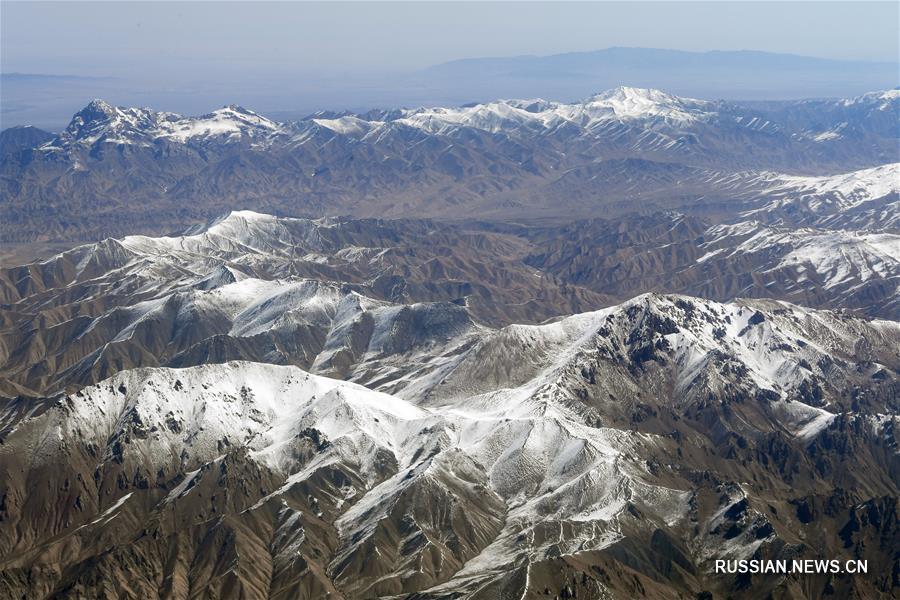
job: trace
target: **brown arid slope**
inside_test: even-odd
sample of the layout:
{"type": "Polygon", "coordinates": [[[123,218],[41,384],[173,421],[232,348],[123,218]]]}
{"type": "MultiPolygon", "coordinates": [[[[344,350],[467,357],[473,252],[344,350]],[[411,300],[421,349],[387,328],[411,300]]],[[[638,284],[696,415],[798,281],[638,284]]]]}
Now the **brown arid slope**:
{"type": "Polygon", "coordinates": [[[65,397],[6,402],[0,456],[2,507],[0,525],[0,586],[9,597],[48,598],[218,597],[223,598],[310,598],[695,597],[888,598],[897,590],[897,395],[900,331],[895,323],[868,321],[764,300],[719,304],[684,297],[647,295],[613,308],[542,325],[479,331],[473,344],[385,386],[393,395],[310,374],[296,367],[237,362],[178,369],[132,369],[65,397]],[[713,573],[715,558],[864,558],[870,575],[728,576],[713,573]]]}
{"type": "Polygon", "coordinates": [[[810,230],[789,231],[753,222],[732,226],[712,226],[698,218],[664,214],[618,220],[594,220],[563,227],[543,228],[479,223],[452,225],[429,221],[319,220],[280,218],[245,211],[234,213],[191,235],[168,238],[129,237],[82,246],[43,262],[0,270],[0,358],[0,391],[7,395],[39,395],[96,382],[119,370],[142,366],[184,366],[238,359],[290,364],[324,373],[366,373],[360,361],[378,326],[422,336],[454,337],[446,331],[464,322],[495,327],[513,323],[537,323],[609,305],[652,290],[694,294],[721,301],[739,297],[776,297],[815,306],[853,309],[864,315],[897,318],[900,259],[891,253],[899,237],[892,234],[848,234],[810,230]],[[344,324],[351,316],[358,321],[346,351],[333,358],[330,343],[350,334],[344,324]],[[841,253],[832,251],[836,243],[844,245],[841,253]]]}

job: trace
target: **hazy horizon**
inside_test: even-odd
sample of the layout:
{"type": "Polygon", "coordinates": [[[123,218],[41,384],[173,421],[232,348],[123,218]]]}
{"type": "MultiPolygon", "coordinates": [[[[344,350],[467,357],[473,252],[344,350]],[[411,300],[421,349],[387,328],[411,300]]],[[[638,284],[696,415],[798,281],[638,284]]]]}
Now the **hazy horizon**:
{"type": "Polygon", "coordinates": [[[196,115],[226,104],[239,103],[263,113],[291,117],[319,110],[363,110],[380,107],[469,102],[504,97],[543,96],[566,101],[617,85],[639,85],[702,98],[769,99],[846,95],[897,85],[898,40],[895,31],[900,5],[890,2],[426,2],[307,2],[2,2],[0,71],[3,75],[1,127],[25,124],[57,129],[92,98],[101,97],[117,104],[144,106],[196,115]],[[641,63],[640,58],[589,66],[543,60],[560,56],[567,60],[611,48],[662,49],[672,52],[765,52],[778,59],[755,71],[751,63],[739,71],[711,72],[708,59],[701,65],[680,64],[677,71],[641,63]],[[800,56],[847,63],[791,65],[800,56]],[[494,62],[533,58],[496,68],[494,62]],[[456,63],[453,69],[432,69],[446,63],[456,63]]]}

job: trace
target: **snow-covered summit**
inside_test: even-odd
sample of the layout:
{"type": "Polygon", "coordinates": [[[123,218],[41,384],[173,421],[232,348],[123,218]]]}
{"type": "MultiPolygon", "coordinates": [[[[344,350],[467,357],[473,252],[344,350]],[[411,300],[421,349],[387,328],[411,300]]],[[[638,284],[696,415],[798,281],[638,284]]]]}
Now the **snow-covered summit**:
{"type": "Polygon", "coordinates": [[[900,193],[900,163],[891,163],[876,167],[837,175],[814,177],[784,177],[787,186],[795,185],[802,188],[808,189],[810,193],[821,194],[835,193],[848,201],[842,208],[852,208],[861,202],[882,197],[892,193],[900,193]]]}
{"type": "Polygon", "coordinates": [[[282,131],[282,126],[245,108],[234,105],[230,105],[203,116],[192,118],[169,119],[156,133],[156,137],[173,139],[182,142],[186,142],[196,138],[203,138],[215,136],[222,136],[228,138],[247,136],[251,138],[264,137],[282,131]]]}
{"type": "Polygon", "coordinates": [[[863,105],[873,105],[879,110],[887,110],[893,107],[897,107],[900,102],[900,88],[893,88],[895,89],[869,92],[853,98],[844,100],[842,103],[846,106],[863,105]]]}
{"type": "Polygon", "coordinates": [[[708,103],[702,101],[686,98],[682,98],[654,89],[627,87],[623,86],[608,90],[591,97],[585,104],[593,109],[604,108],[610,109],[616,118],[625,119],[660,118],[688,122],[701,117],[707,113],[703,109],[708,103]]]}
{"type": "Polygon", "coordinates": [[[500,100],[454,108],[439,107],[405,110],[400,121],[409,125],[439,132],[455,127],[463,126],[492,131],[510,130],[524,127],[525,131],[549,131],[564,124],[568,124],[587,129],[609,122],[666,122],[672,125],[686,125],[695,121],[712,117],[706,102],[674,96],[658,90],[627,87],[619,87],[595,95],[580,102],[569,103],[551,102],[539,99],[523,100],[500,100]]]}
{"type": "Polygon", "coordinates": [[[158,113],[146,108],[130,108],[116,107],[101,99],[94,99],[83,109],[74,115],[70,123],[59,139],[46,144],[44,148],[52,148],[67,144],[90,145],[99,141],[123,143],[147,142],[148,133],[158,128],[163,121],[176,116],[169,113],[158,113]]]}
{"type": "MultiPolygon", "coordinates": [[[[863,321],[843,321],[827,311],[814,311],[784,302],[750,300],[722,303],[687,296],[647,293],[616,306],[594,312],[575,315],[547,325],[532,326],[514,325],[483,338],[481,346],[461,357],[452,370],[442,373],[441,386],[431,394],[433,404],[480,394],[521,398],[522,394],[576,400],[572,393],[586,372],[593,371],[592,384],[604,389],[630,389],[630,394],[657,396],[656,402],[689,403],[709,392],[718,393],[727,386],[752,395],[761,390],[785,401],[803,400],[796,393],[813,381],[824,381],[828,372],[821,367],[823,355],[836,355],[853,348],[868,327],[863,321]],[[658,390],[640,388],[652,384],[662,383],[658,390]],[[504,373],[499,379],[486,377],[486,373],[504,373]],[[633,379],[634,387],[623,382],[633,379]]],[[[879,333],[887,339],[900,340],[900,325],[886,321],[879,333]]]]}
{"type": "Polygon", "coordinates": [[[868,283],[890,290],[896,304],[900,299],[900,235],[881,232],[831,231],[808,228],[791,229],[768,225],[755,221],[746,221],[734,224],[715,226],[706,231],[704,247],[710,250],[697,261],[702,263],[714,258],[721,260],[736,260],[740,257],[769,256],[769,262],[758,273],[777,272],[787,267],[796,271],[795,286],[799,288],[811,279],[834,293],[840,290],[851,291],[868,283]]]}
{"type": "Polygon", "coordinates": [[[107,118],[117,113],[118,109],[104,100],[98,98],[93,100],[83,109],[78,114],[86,121],[97,119],[107,118]]]}
{"type": "Polygon", "coordinates": [[[772,221],[777,218],[806,215],[824,225],[846,228],[848,223],[859,222],[865,229],[884,230],[895,229],[900,221],[900,163],[890,163],[876,167],[827,176],[798,176],[766,172],[754,176],[745,184],[748,189],[756,189],[755,193],[767,200],[754,209],[745,212],[742,216],[772,221]]]}
{"type": "Polygon", "coordinates": [[[96,386],[86,388],[63,412],[68,435],[80,435],[89,440],[104,441],[135,434],[135,429],[152,429],[160,433],[145,441],[147,455],[160,454],[163,458],[171,444],[181,445],[192,460],[209,460],[215,457],[217,443],[225,437],[264,455],[266,460],[278,464],[298,432],[314,427],[336,443],[342,435],[367,436],[369,445],[386,444],[391,451],[399,454],[402,440],[391,441],[395,433],[390,427],[398,421],[425,420],[429,414],[405,401],[349,383],[306,373],[296,368],[255,363],[233,362],[219,365],[205,365],[184,370],[147,368],[124,371],[96,386]]]}
{"type": "Polygon", "coordinates": [[[230,105],[198,117],[185,117],[171,112],[160,112],[147,108],[117,107],[101,99],[95,99],[75,115],[62,135],[41,147],[46,151],[60,150],[70,146],[91,146],[97,143],[106,143],[149,146],[162,139],[183,143],[202,142],[207,140],[234,141],[246,138],[252,141],[260,141],[283,132],[283,126],[252,111],[236,105],[230,105]]]}

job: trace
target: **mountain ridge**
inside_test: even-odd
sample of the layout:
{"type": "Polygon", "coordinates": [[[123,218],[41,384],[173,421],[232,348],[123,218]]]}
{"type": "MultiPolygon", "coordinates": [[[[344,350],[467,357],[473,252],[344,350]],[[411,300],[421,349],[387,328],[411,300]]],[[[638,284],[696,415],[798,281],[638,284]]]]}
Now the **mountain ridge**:
{"type": "MultiPolygon", "coordinates": [[[[709,556],[748,557],[761,548],[775,556],[817,556],[822,549],[802,540],[818,526],[792,520],[810,490],[831,499],[833,517],[819,516],[817,522],[844,524],[860,501],[874,507],[895,488],[877,455],[896,456],[895,417],[883,417],[900,364],[892,350],[900,339],[897,323],[863,321],[775,302],[747,301],[725,305],[685,297],[647,294],[620,306],[539,326],[512,326],[491,334],[447,365],[401,389],[396,400],[351,384],[309,375],[298,367],[235,362],[178,369],[130,369],[10,420],[20,400],[5,403],[3,468],[15,469],[11,456],[33,457],[24,477],[4,478],[3,529],[19,524],[7,543],[32,547],[5,563],[0,582],[11,593],[28,569],[45,564],[33,585],[72,595],[118,585],[116,569],[127,568],[125,548],[114,539],[132,539],[143,564],[170,574],[160,559],[177,543],[181,560],[196,565],[216,564],[216,552],[234,556],[232,577],[208,577],[204,567],[185,567],[192,588],[245,590],[252,597],[271,597],[297,588],[344,597],[389,597],[416,592],[426,598],[533,593],[575,585],[587,599],[632,589],[614,574],[626,564],[640,570],[642,586],[666,584],[686,594],[715,589],[741,596],[739,581],[709,575],[709,556]],[[819,467],[769,469],[761,482],[760,464],[799,446],[816,456],[819,467]],[[71,502],[48,508],[49,497],[33,482],[49,478],[55,488],[68,479],[71,502]],[[57,570],[48,563],[67,539],[79,550],[61,563],[80,568],[57,570]],[[842,339],[848,334],[868,341],[870,354],[865,359],[834,351],[856,347],[842,339]],[[865,399],[846,396],[848,377],[872,390],[865,399]],[[684,568],[690,576],[665,579],[651,564],[684,568]],[[667,538],[644,556],[628,540],[667,538]],[[699,450],[681,452],[674,466],[676,442],[687,437],[699,450]],[[848,427],[856,433],[853,452],[840,449],[848,427]],[[258,528],[275,533],[271,546],[254,540],[258,528]],[[30,519],[35,506],[55,516],[38,524],[30,519]],[[203,541],[222,527],[230,534],[218,545],[203,541]],[[176,522],[198,531],[187,538],[175,533],[176,522]],[[811,374],[812,380],[794,378],[785,364],[811,374]],[[66,444],[38,432],[62,429],[66,444]],[[96,553],[103,553],[107,567],[90,566],[96,553]],[[809,483],[807,468],[822,474],[818,484],[809,483]],[[871,378],[876,369],[893,371],[894,376],[871,378]],[[555,564],[568,554],[583,562],[555,564]],[[440,541],[451,530],[456,542],[440,541]],[[235,487],[235,476],[251,484],[235,487]]],[[[838,583],[859,593],[888,589],[882,579],[838,583]]],[[[141,575],[129,581],[152,594],[156,584],[141,575]]],[[[885,565],[876,547],[861,545],[871,562],[885,565]]],[[[762,577],[754,588],[777,589],[779,582],[762,577]]],[[[880,535],[897,535],[887,525],[880,535]]]]}
{"type": "Polygon", "coordinates": [[[573,313],[618,304],[649,290],[702,295],[724,301],[751,296],[847,309],[872,317],[895,318],[900,308],[900,238],[897,234],[787,227],[750,220],[720,226],[672,213],[626,221],[595,221],[555,228],[519,228],[503,233],[490,224],[455,226],[426,221],[307,220],[235,210],[202,228],[177,237],[130,236],[78,247],[46,261],[0,270],[0,299],[8,314],[0,337],[2,388],[8,394],[49,392],[89,383],[113,371],[143,364],[183,366],[238,357],[293,365],[343,377],[362,377],[362,382],[403,380],[422,366],[461,349],[479,328],[552,320],[573,313]],[[408,354],[422,343],[422,355],[408,354]]]}
{"type": "MultiPolygon", "coordinates": [[[[783,177],[821,177],[896,163],[900,98],[890,92],[844,101],[804,101],[773,109],[749,109],[731,103],[688,100],[654,91],[620,88],[574,104],[545,101],[502,101],[457,108],[402,109],[354,115],[319,115],[292,123],[278,124],[243,108],[224,108],[197,118],[96,104],[98,112],[76,117],[67,131],[41,146],[8,154],[0,164],[1,206],[8,216],[1,231],[5,243],[30,243],[70,239],[82,241],[139,232],[158,234],[182,230],[232,210],[245,208],[297,217],[347,216],[400,218],[410,213],[445,220],[568,220],[593,217],[599,210],[613,214],[670,210],[711,214],[721,221],[755,207],[732,201],[734,178],[748,180],[747,172],[791,174],[783,177]],[[646,167],[671,164],[706,175],[659,187],[641,168],[629,173],[631,191],[587,174],[613,161],[643,161],[646,167]],[[633,203],[631,196],[646,185],[650,204],[633,203]],[[132,227],[123,229],[123,213],[132,227]]],[[[861,215],[858,220],[875,223],[873,216],[861,215]]]]}

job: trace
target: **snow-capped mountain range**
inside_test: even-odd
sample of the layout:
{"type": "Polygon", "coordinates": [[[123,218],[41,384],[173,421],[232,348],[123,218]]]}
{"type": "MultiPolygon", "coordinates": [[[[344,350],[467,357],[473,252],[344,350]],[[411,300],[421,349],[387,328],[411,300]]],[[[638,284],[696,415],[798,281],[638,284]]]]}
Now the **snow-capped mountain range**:
{"type": "MultiPolygon", "coordinates": [[[[153,235],[176,231],[235,209],[250,208],[294,216],[346,215],[403,217],[413,210],[417,216],[447,218],[588,218],[600,209],[617,213],[636,209],[630,198],[638,193],[647,204],[641,210],[689,209],[720,212],[739,181],[743,190],[776,197],[811,184],[811,178],[872,169],[877,177],[890,178],[877,170],[898,162],[900,101],[895,90],[846,100],[790,102],[761,108],[675,97],[662,91],[622,87],[573,103],[539,100],[503,100],[456,107],[377,110],[362,114],[319,113],[296,122],[277,123],[242,107],[230,106],[196,118],[145,109],[122,108],[97,100],[75,115],[67,130],[43,143],[41,137],[6,135],[14,150],[5,153],[0,171],[6,219],[4,235],[12,241],[27,242],[56,238],[85,240],[128,233],[109,212],[126,212],[140,230],[153,235]],[[602,174],[620,161],[628,162],[628,195],[617,180],[607,183],[602,174]],[[658,171],[685,169],[672,186],[654,187],[658,171]],[[50,200],[59,208],[43,217],[27,207],[50,200]]],[[[742,204],[735,210],[759,208],[742,204]]]]}
{"type": "Polygon", "coordinates": [[[183,117],[174,113],[156,112],[146,108],[127,108],[115,107],[97,98],[75,115],[66,130],[55,139],[39,147],[40,152],[58,152],[77,146],[92,146],[99,143],[108,144],[132,144],[151,146],[156,139],[182,143],[214,140],[224,142],[246,139],[269,138],[284,132],[283,126],[239,106],[228,106],[199,117],[183,117]]]}
{"type": "Polygon", "coordinates": [[[0,596],[34,598],[172,597],[475,600],[542,598],[888,598],[897,594],[900,366],[900,94],[895,90],[846,99],[743,104],[680,98],[655,90],[622,87],[575,102],[504,100],[462,106],[327,113],[284,124],[234,105],[195,118],[92,101],[58,136],[26,128],[2,132],[0,264],[0,596]],[[866,559],[868,575],[717,574],[715,559],[866,559]]]}
{"type": "Polygon", "coordinates": [[[75,116],[67,129],[55,140],[38,147],[41,152],[53,152],[100,143],[113,144],[146,144],[156,140],[186,143],[205,142],[216,137],[225,142],[245,139],[286,137],[285,143],[302,141],[312,126],[323,127],[337,134],[360,138],[381,133],[396,126],[406,126],[437,134],[446,134],[460,128],[472,128],[487,131],[526,134],[573,126],[588,131],[610,122],[641,122],[653,126],[665,125],[684,126],[717,117],[714,103],[676,97],[657,90],[621,87],[591,97],[582,102],[570,104],[540,100],[504,100],[458,108],[429,108],[407,109],[373,114],[374,119],[355,115],[326,118],[315,115],[304,121],[279,124],[240,106],[229,106],[199,117],[184,117],[173,113],[157,112],[147,108],[129,108],[115,107],[100,99],[94,100],[75,116]]]}
{"type": "MultiPolygon", "coordinates": [[[[780,126],[760,116],[749,117],[728,104],[672,96],[660,90],[626,87],[619,87],[590,97],[580,102],[566,103],[538,99],[522,100],[501,100],[458,107],[437,107],[376,111],[363,115],[347,115],[328,118],[324,113],[296,122],[279,124],[240,106],[228,106],[199,117],[184,117],[173,113],[157,112],[147,108],[120,108],[97,98],[75,116],[69,126],[57,140],[40,146],[41,151],[56,151],[70,147],[74,144],[91,146],[96,143],[129,144],[160,140],[187,143],[219,137],[223,140],[285,137],[285,143],[302,141],[312,126],[323,127],[335,133],[360,139],[381,135],[393,127],[407,126],[435,134],[448,134],[464,128],[521,136],[556,133],[573,127],[585,134],[603,129],[613,123],[633,124],[650,129],[679,131],[701,123],[724,123],[728,121],[742,128],[775,132],[780,126]]],[[[840,101],[843,108],[864,107],[869,111],[895,112],[900,98],[896,89],[840,101]]],[[[806,132],[816,142],[833,141],[841,136],[833,130],[806,132]]],[[[847,127],[845,123],[836,125],[834,129],[847,127]]]]}
{"type": "Polygon", "coordinates": [[[613,122],[639,122],[653,128],[665,125],[685,127],[698,122],[715,118],[714,104],[703,101],[676,97],[657,90],[621,87],[590,97],[582,102],[569,104],[538,99],[526,100],[505,100],[456,108],[423,108],[399,111],[384,115],[385,120],[373,120],[351,115],[332,119],[315,118],[315,123],[342,134],[353,133],[368,135],[389,123],[397,123],[423,129],[432,133],[449,133],[462,126],[491,132],[515,132],[526,135],[538,132],[551,132],[568,127],[576,127],[587,132],[613,122]]]}
{"type": "MultiPolygon", "coordinates": [[[[337,593],[353,598],[414,592],[436,599],[452,592],[478,598],[485,587],[495,593],[526,593],[553,584],[553,561],[564,555],[598,556],[632,538],[665,535],[675,545],[681,530],[700,528],[701,547],[686,551],[686,564],[702,566],[707,556],[750,557],[759,547],[782,553],[778,510],[756,502],[753,484],[709,483],[718,500],[710,506],[684,469],[687,464],[716,464],[700,456],[726,441],[781,436],[782,444],[806,446],[840,432],[850,423],[869,432],[861,439],[884,440],[896,458],[896,416],[857,411],[843,392],[851,382],[897,380],[900,329],[896,323],[861,321],[772,302],[717,304],[689,298],[647,295],[611,309],[570,317],[553,324],[484,331],[417,376],[389,382],[398,395],[388,395],[290,367],[238,362],[179,369],[135,369],[28,409],[19,400],[7,403],[3,416],[5,554],[36,548],[79,547],[68,559],[70,565],[101,551],[115,563],[134,550],[157,562],[156,547],[139,539],[173,540],[181,522],[205,532],[182,546],[193,565],[186,573],[191,586],[225,590],[231,579],[249,588],[291,589],[297,576],[310,594],[337,593]],[[32,481],[42,472],[54,489],[65,485],[71,501],[51,508],[32,481]],[[674,466],[663,459],[686,434],[701,453],[674,466]],[[221,561],[231,561],[233,577],[209,576],[207,564],[216,572],[221,561]],[[226,531],[217,557],[203,537],[226,531]],[[51,518],[32,524],[28,514],[38,504],[51,518]],[[271,575],[255,570],[248,561],[272,563],[271,575]],[[260,547],[259,528],[272,532],[272,541],[260,547]],[[865,343],[865,360],[847,352],[865,343]],[[12,477],[17,464],[27,464],[22,477],[12,477]],[[522,571],[524,582],[502,576],[522,571]],[[127,548],[116,541],[138,536],[127,548]],[[713,397],[723,410],[708,407],[713,397]]],[[[98,584],[76,575],[69,585],[88,591],[98,584]]],[[[57,578],[48,573],[32,584],[46,590],[57,578]]],[[[594,578],[577,583],[595,591],[606,588],[594,578]]],[[[134,586],[152,591],[152,583],[138,578],[134,586]]],[[[4,569],[29,561],[27,552],[4,569]]],[[[886,409],[877,399],[866,411],[886,409]]]]}
{"type": "MultiPolygon", "coordinates": [[[[629,298],[645,287],[728,297],[781,297],[809,304],[862,309],[872,314],[895,319],[900,312],[900,235],[778,227],[750,220],[728,225],[710,225],[683,217],[667,217],[658,239],[644,239],[632,260],[603,258],[563,247],[546,249],[539,238],[529,243],[527,231],[517,237],[428,225],[419,231],[409,224],[293,219],[240,210],[212,223],[202,231],[176,237],[133,236],[82,246],[46,261],[0,271],[0,298],[19,316],[2,331],[5,387],[11,392],[39,393],[94,382],[139,357],[143,365],[185,365],[238,357],[287,364],[361,381],[397,379],[412,375],[420,363],[404,354],[422,343],[427,362],[458,350],[478,329],[477,323],[505,323],[519,318],[523,291],[544,297],[543,306],[534,300],[536,316],[565,314],[565,298],[582,298],[582,303],[607,304],[599,292],[615,290],[609,277],[622,278],[621,296],[629,298]],[[428,249],[435,239],[457,247],[457,256],[449,260],[428,249]],[[500,284],[489,288],[482,280],[485,269],[493,269],[500,284]],[[510,253],[506,264],[496,262],[498,252],[510,253]],[[419,337],[423,327],[441,340],[419,337]],[[647,255],[661,264],[648,272],[647,255]],[[583,290],[564,290],[567,279],[583,290]],[[507,288],[504,281],[531,288],[507,288]],[[404,340],[382,338],[389,331],[404,340]],[[378,370],[367,361],[377,355],[378,370]]],[[[584,229],[585,239],[573,239],[574,246],[611,244],[613,252],[622,252],[626,242],[584,229]]],[[[639,223],[652,236],[654,221],[639,223]]]]}
{"type": "MultiPolygon", "coordinates": [[[[500,282],[538,280],[535,297],[554,298],[551,286],[581,272],[562,269],[565,246],[543,257],[528,253],[546,245],[541,236],[580,242],[564,229],[514,234],[420,222],[294,219],[241,210],[178,237],[133,236],[81,246],[51,259],[2,271],[4,399],[0,405],[0,542],[4,592],[93,596],[125,585],[146,594],[186,594],[192,589],[265,598],[301,593],[309,597],[487,598],[552,593],[597,599],[638,589],[741,592],[740,580],[713,575],[714,557],[864,555],[890,572],[880,539],[891,536],[892,466],[898,459],[896,389],[900,365],[898,321],[872,319],[771,300],[717,302],[681,295],[642,294],[624,302],[538,324],[488,325],[483,315],[515,315],[519,302],[486,286],[488,264],[500,282]],[[443,261],[448,246],[461,250],[443,261]]],[[[896,239],[873,233],[855,255],[835,231],[821,241],[841,248],[803,259],[818,234],[802,229],[780,235],[771,224],[706,225],[692,217],[669,215],[635,229],[658,256],[692,256],[699,274],[715,263],[779,264],[783,275],[803,264],[810,280],[791,279],[798,291],[845,294],[855,281],[871,294],[889,285],[896,308],[896,239]],[[672,251],[696,234],[693,250],[672,251]]],[[[623,250],[622,222],[593,222],[573,231],[623,250]],[[608,242],[606,226],[621,234],[608,242]]],[[[880,578],[838,583],[848,593],[882,593],[891,583],[880,578]]],[[[752,588],[781,589],[779,578],[762,578],[752,588]]],[[[605,259],[579,252],[596,267],[605,259]]],[[[644,258],[620,268],[644,268],[644,258]]]]}

